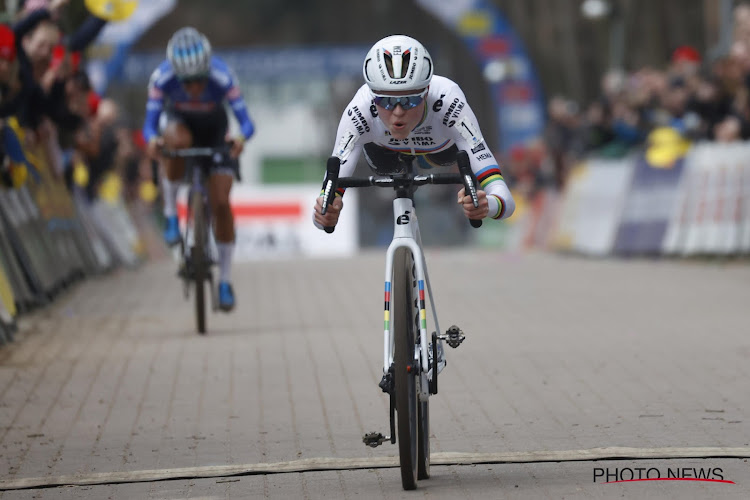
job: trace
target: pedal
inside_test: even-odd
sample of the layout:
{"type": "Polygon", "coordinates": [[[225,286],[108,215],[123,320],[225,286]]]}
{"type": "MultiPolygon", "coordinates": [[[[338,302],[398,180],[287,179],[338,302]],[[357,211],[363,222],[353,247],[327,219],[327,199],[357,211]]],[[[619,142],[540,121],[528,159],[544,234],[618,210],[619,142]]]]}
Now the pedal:
{"type": "Polygon", "coordinates": [[[446,332],[444,335],[439,336],[439,338],[446,341],[451,348],[457,348],[465,339],[465,335],[461,329],[457,325],[452,325],[446,332]]]}
{"type": "Polygon", "coordinates": [[[390,437],[382,435],[381,433],[373,432],[366,434],[363,438],[363,442],[368,446],[374,448],[384,443],[385,442],[390,440],[390,437]]]}

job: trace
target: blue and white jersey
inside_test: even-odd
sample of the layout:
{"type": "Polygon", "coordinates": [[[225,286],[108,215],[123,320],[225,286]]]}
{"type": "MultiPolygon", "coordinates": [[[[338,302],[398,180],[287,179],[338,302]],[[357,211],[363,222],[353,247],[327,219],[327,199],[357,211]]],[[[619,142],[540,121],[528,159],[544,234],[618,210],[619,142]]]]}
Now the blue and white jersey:
{"type": "Polygon", "coordinates": [[[212,56],[211,63],[211,69],[207,84],[203,92],[197,99],[193,99],[188,96],[179,80],[175,74],[168,60],[163,61],[157,69],[153,72],[148,85],[148,99],[143,134],[147,142],[159,135],[159,118],[164,108],[169,108],[179,111],[191,113],[211,112],[224,105],[226,99],[239,123],[241,131],[245,139],[250,138],[254,131],[254,126],[251,120],[235,75],[225,62],[216,56],[212,56]]]}

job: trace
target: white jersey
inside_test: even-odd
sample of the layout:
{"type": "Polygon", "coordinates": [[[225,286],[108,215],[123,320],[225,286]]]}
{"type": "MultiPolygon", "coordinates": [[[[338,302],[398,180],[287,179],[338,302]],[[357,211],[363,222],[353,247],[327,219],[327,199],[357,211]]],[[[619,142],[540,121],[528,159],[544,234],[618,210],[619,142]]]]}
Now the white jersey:
{"type": "Polygon", "coordinates": [[[353,174],[364,145],[368,143],[373,143],[389,150],[416,156],[442,152],[453,146],[468,153],[472,169],[476,176],[481,189],[488,194],[489,216],[498,219],[510,217],[516,207],[494,156],[487,146],[479,128],[476,117],[467,102],[463,92],[456,83],[444,77],[435,75],[432,79],[426,96],[425,115],[419,124],[404,140],[394,139],[378,116],[378,109],[373,100],[374,96],[367,85],[362,86],[344,111],[337,131],[335,147],[332,154],[341,160],[340,177],[347,177],[353,174]]]}

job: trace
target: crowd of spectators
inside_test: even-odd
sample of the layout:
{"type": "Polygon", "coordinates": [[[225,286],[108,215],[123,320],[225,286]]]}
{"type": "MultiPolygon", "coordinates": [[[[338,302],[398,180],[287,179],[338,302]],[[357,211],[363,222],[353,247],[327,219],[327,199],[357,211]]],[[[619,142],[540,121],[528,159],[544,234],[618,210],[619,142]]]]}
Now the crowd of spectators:
{"type": "Polygon", "coordinates": [[[113,100],[101,97],[93,90],[81,58],[82,52],[98,35],[107,22],[91,14],[71,34],[62,31],[60,19],[69,0],[25,0],[16,12],[6,12],[6,22],[0,25],[0,126],[2,140],[0,147],[0,176],[5,184],[13,184],[12,168],[38,168],[29,161],[18,162],[19,151],[43,151],[41,160],[47,169],[70,188],[80,184],[80,191],[90,200],[97,198],[99,186],[108,171],[116,170],[127,180],[137,179],[143,164],[137,137],[129,132],[122,111],[113,100]]]}
{"type": "Polygon", "coordinates": [[[563,185],[567,171],[576,160],[584,156],[620,157],[634,148],[648,143],[650,133],[658,128],[668,128],[676,132],[681,140],[730,142],[750,139],[750,4],[739,4],[733,11],[733,37],[730,48],[721,55],[708,56],[687,45],[676,48],[664,68],[644,67],[629,73],[618,69],[608,71],[601,79],[601,94],[598,99],[583,106],[561,96],[552,97],[548,103],[548,121],[544,141],[549,170],[558,187],[563,185]]]}

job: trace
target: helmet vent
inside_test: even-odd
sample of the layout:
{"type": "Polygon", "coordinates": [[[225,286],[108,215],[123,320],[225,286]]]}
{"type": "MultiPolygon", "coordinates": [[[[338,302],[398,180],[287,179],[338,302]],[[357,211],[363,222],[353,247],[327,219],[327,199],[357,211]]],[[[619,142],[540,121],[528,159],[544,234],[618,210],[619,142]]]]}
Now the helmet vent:
{"type": "Polygon", "coordinates": [[[432,67],[432,62],[430,58],[424,58],[424,64],[422,72],[422,78],[426,80],[428,80],[431,78],[433,70],[432,67]]]}
{"type": "Polygon", "coordinates": [[[408,70],[411,57],[411,53],[410,48],[402,51],[400,46],[393,46],[393,53],[386,50],[383,51],[386,66],[389,76],[394,79],[400,79],[405,78],[407,70],[408,70]]]}

